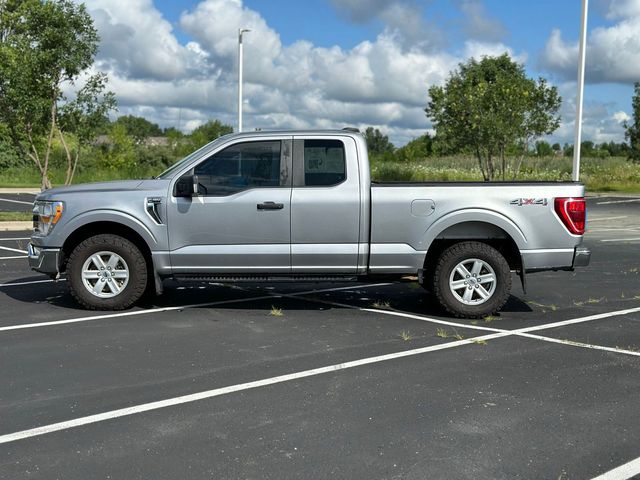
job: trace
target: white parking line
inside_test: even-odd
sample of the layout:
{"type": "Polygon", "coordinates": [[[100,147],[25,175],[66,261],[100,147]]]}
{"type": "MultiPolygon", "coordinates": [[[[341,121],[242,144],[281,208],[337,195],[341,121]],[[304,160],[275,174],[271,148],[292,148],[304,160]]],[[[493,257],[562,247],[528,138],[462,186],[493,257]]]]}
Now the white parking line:
{"type": "MultiPolygon", "coordinates": [[[[164,307],[100,315],[94,315],[76,318],[26,324],[19,324],[0,327],[0,332],[33,328],[94,321],[104,319],[141,315],[186,309],[207,307],[235,303],[261,300],[273,298],[282,296],[275,293],[267,295],[203,303],[164,307]]],[[[341,287],[333,289],[312,290],[288,294],[293,296],[330,291],[334,291],[343,290],[347,288],[370,288],[380,286],[389,285],[389,283],[379,283],[381,284],[361,285],[346,287],[341,287]]],[[[40,280],[42,281],[24,282],[22,284],[41,283],[53,281],[54,280],[40,280]]],[[[21,285],[21,282],[12,284],[5,284],[0,286],[6,286],[21,285]]]]}
{"type": "Polygon", "coordinates": [[[484,341],[501,337],[508,334],[497,333],[478,337],[410,350],[356,360],[264,379],[215,389],[124,408],[30,429],[0,436],[0,444],[6,443],[99,422],[130,415],[211,398],[232,393],[319,375],[357,367],[440,350],[448,349],[480,341],[484,341]]]}
{"type": "Polygon", "coordinates": [[[628,218],[628,216],[624,215],[626,216],[606,217],[596,217],[594,218],[591,216],[588,217],[588,223],[590,223],[600,221],[605,221],[621,219],[628,218]]]}
{"type": "Polygon", "coordinates": [[[620,353],[628,355],[640,357],[640,351],[636,351],[619,348],[609,347],[586,343],[563,339],[558,339],[551,337],[542,336],[526,333],[517,333],[518,336],[555,343],[583,348],[605,351],[615,353],[620,353]]]}
{"type": "Polygon", "coordinates": [[[635,241],[640,241],[640,237],[636,237],[634,238],[613,239],[609,239],[599,240],[602,242],[616,242],[635,241]]]}
{"type": "MultiPolygon", "coordinates": [[[[478,342],[526,333],[532,331],[563,326],[632,313],[640,312],[640,307],[631,309],[622,310],[557,322],[550,324],[510,331],[506,330],[471,338],[415,349],[361,359],[254,381],[200,392],[114,410],[7,434],[0,436],[0,444],[12,442],[19,440],[131,415],[211,398],[232,393],[324,374],[353,368],[441,350],[454,348],[478,342]]],[[[422,320],[437,320],[410,314],[403,314],[399,316],[405,316],[422,320]]],[[[366,311],[373,311],[390,315],[401,313],[383,310],[366,309],[366,311]]],[[[265,297],[273,298],[277,295],[273,294],[265,297]]],[[[478,327],[478,329],[489,329],[486,327],[478,327]]],[[[280,296],[292,296],[289,294],[280,296]]]]}
{"type": "Polygon", "coordinates": [[[627,463],[593,478],[592,480],[629,480],[636,477],[636,475],[640,474],[640,457],[627,463]]]}
{"type": "Polygon", "coordinates": [[[21,282],[10,283],[0,284],[0,287],[6,287],[21,286],[35,284],[63,281],[67,280],[63,278],[60,279],[56,280],[51,279],[21,282]]]}
{"type": "Polygon", "coordinates": [[[530,332],[568,326],[570,325],[609,318],[616,316],[622,316],[640,312],[640,307],[610,312],[556,322],[552,323],[512,330],[508,330],[449,322],[418,315],[386,310],[352,307],[362,310],[396,316],[411,318],[432,323],[448,325],[454,327],[504,333],[555,343],[559,343],[571,346],[607,351],[635,356],[640,356],[640,352],[597,345],[558,339],[530,334],[530,332]]]}
{"type": "Polygon", "coordinates": [[[0,198],[0,201],[3,201],[13,203],[24,204],[29,205],[33,205],[33,202],[29,202],[16,200],[3,198],[0,198]]]}
{"type": "Polygon", "coordinates": [[[0,261],[1,260],[17,259],[28,258],[28,256],[27,255],[23,255],[21,256],[14,256],[4,257],[0,257],[0,261]]]}
{"type": "Polygon", "coordinates": [[[597,205],[619,204],[626,203],[631,203],[640,202],[640,199],[630,199],[626,200],[607,201],[603,202],[597,202],[597,205]]]}
{"type": "Polygon", "coordinates": [[[13,251],[11,252],[26,253],[24,254],[28,253],[27,251],[23,250],[17,249],[1,246],[0,245],[0,249],[2,250],[13,251]]]}

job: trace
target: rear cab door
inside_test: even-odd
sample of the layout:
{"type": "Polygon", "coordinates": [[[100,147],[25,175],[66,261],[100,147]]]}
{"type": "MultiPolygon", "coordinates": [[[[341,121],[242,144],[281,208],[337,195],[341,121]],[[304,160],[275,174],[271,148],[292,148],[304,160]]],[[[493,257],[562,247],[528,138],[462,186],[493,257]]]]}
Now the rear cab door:
{"type": "Polygon", "coordinates": [[[295,135],[293,141],[293,184],[291,200],[291,258],[292,272],[298,274],[310,273],[359,274],[359,258],[364,258],[368,240],[361,232],[362,203],[357,149],[356,142],[351,136],[331,135],[295,135]]]}

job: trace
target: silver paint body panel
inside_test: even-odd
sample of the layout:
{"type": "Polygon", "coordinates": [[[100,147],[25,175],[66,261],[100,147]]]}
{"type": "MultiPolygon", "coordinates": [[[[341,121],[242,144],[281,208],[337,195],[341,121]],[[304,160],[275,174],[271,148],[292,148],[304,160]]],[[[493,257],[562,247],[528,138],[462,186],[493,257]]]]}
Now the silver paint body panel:
{"type": "MultiPolygon", "coordinates": [[[[252,132],[221,137],[180,162],[160,179],[98,183],[51,189],[40,194],[37,200],[62,200],[65,205],[63,217],[48,236],[33,235],[30,243],[40,248],[59,249],[78,228],[90,228],[97,222],[111,222],[134,230],[149,247],[156,272],[161,275],[217,273],[222,274],[359,274],[414,274],[424,267],[425,256],[432,243],[439,239],[502,238],[509,236],[518,247],[527,270],[571,268],[583,237],[570,234],[553,210],[554,197],[584,197],[584,186],[576,183],[461,184],[451,183],[417,184],[371,184],[366,143],[360,134],[343,131],[295,131],[291,132],[252,132]],[[175,198],[172,193],[177,180],[211,155],[233,144],[247,141],[285,140],[326,139],[343,141],[345,147],[347,178],[342,184],[328,187],[285,186],[252,188],[224,197],[175,198]],[[270,201],[284,204],[281,210],[257,210],[257,204],[270,201]],[[149,198],[154,199],[160,224],[147,212],[149,198]],[[540,201],[531,203],[522,202],[522,196],[540,201]]],[[[294,158],[292,167],[294,179],[296,166],[294,158]]]]}

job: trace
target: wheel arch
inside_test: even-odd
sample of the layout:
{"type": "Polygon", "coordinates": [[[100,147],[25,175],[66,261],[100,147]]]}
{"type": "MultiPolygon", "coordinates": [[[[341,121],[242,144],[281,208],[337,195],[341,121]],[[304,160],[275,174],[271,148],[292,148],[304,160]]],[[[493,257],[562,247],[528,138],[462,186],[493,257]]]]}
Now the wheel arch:
{"type": "Polygon", "coordinates": [[[442,223],[437,232],[433,235],[425,256],[424,265],[424,270],[430,270],[443,252],[451,246],[457,243],[469,241],[475,241],[487,244],[499,251],[505,258],[512,270],[522,271],[522,258],[520,252],[520,246],[526,240],[519,229],[514,225],[507,225],[503,222],[490,221],[486,219],[480,220],[476,219],[442,223]]]}
{"type": "Polygon", "coordinates": [[[118,235],[132,242],[140,251],[144,257],[147,264],[148,270],[152,270],[153,261],[150,247],[146,240],[135,230],[129,226],[119,222],[109,221],[97,221],[84,224],[72,232],[66,239],[62,247],[62,252],[61,271],[65,271],[68,258],[75,247],[88,238],[96,235],[107,234],[118,235]]]}

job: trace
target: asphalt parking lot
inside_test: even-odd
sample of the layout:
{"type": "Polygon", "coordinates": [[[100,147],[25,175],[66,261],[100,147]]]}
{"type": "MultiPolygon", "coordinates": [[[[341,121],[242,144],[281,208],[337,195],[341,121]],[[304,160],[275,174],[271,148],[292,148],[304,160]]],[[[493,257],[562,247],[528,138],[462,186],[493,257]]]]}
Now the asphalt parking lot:
{"type": "Polygon", "coordinates": [[[264,285],[226,286],[208,283],[166,284],[165,294],[129,311],[117,313],[81,311],[74,303],[63,281],[55,283],[29,270],[24,256],[29,232],[0,233],[0,479],[37,478],[171,479],[176,478],[246,479],[327,478],[370,479],[542,479],[633,478],[640,470],[640,197],[589,198],[589,230],[584,243],[592,249],[592,266],[576,271],[529,275],[527,296],[515,280],[512,298],[498,317],[475,321],[448,318],[421,288],[412,283],[264,285]]]}

